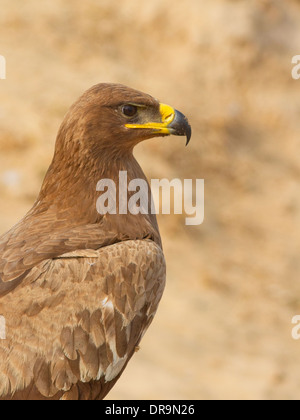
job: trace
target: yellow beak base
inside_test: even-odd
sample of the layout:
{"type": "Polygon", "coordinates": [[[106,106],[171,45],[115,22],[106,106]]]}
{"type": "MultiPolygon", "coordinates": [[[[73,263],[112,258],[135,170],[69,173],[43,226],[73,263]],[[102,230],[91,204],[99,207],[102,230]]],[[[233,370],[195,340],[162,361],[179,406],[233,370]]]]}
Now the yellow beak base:
{"type": "Polygon", "coordinates": [[[143,124],[128,124],[124,125],[128,128],[137,129],[149,129],[156,130],[158,134],[171,134],[171,132],[168,128],[169,124],[171,124],[173,121],[175,117],[175,109],[168,105],[164,104],[160,104],[160,106],[161,122],[150,122],[143,124]]]}

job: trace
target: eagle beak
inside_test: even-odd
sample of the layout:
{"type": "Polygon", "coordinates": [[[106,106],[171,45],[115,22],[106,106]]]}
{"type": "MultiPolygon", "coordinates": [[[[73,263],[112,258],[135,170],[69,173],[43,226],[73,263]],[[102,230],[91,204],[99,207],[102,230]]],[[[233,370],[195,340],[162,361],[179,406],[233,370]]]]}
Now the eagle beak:
{"type": "Polygon", "coordinates": [[[153,134],[171,135],[184,136],[187,138],[186,144],[187,146],[191,138],[191,127],[189,124],[188,120],[182,113],[168,105],[160,104],[160,109],[161,121],[157,122],[149,122],[142,124],[126,124],[127,128],[147,129],[153,130],[153,134]]]}
{"type": "Polygon", "coordinates": [[[169,133],[174,135],[181,136],[186,136],[187,141],[186,142],[186,146],[189,144],[191,137],[192,132],[191,127],[189,124],[187,117],[179,111],[175,110],[174,118],[172,122],[168,124],[167,128],[169,131],[169,133]]]}

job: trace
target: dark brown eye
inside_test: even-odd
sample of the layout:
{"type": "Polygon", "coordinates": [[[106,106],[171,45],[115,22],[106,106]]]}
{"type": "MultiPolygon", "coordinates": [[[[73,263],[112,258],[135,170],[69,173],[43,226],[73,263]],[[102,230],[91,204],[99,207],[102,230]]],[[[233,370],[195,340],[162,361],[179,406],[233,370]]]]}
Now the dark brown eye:
{"type": "Polygon", "coordinates": [[[122,112],[125,116],[130,117],[132,117],[136,115],[137,113],[137,107],[133,105],[129,104],[127,104],[122,106],[122,112]]]}

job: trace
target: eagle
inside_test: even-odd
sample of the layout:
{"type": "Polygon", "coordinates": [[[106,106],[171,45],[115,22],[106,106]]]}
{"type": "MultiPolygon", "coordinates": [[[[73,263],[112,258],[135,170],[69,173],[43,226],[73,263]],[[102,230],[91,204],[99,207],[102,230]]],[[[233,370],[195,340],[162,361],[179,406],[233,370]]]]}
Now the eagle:
{"type": "MultiPolygon", "coordinates": [[[[187,144],[191,137],[191,128],[186,117],[182,113],[146,94],[120,84],[100,83],[87,90],[71,107],[64,119],[57,135],[54,156],[34,205],[21,221],[0,238],[0,316],[5,322],[5,339],[0,339],[0,400],[102,400],[114,385],[137,349],[156,312],[165,287],[166,267],[157,220],[154,212],[113,212],[101,213],[97,207],[98,192],[96,187],[100,179],[110,179],[118,185],[120,171],[126,171],[128,184],[133,179],[147,180],[133,153],[134,147],[143,140],[159,136],[178,135],[187,137],[187,144]]],[[[120,200],[117,193],[117,208],[120,200]]]]}

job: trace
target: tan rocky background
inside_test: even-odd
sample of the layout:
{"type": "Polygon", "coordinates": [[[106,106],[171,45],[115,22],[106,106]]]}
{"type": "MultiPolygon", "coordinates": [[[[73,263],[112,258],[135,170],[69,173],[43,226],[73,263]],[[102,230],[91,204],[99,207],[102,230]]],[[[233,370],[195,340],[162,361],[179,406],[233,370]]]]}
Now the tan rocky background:
{"type": "Polygon", "coordinates": [[[168,285],[157,316],[142,343],[141,349],[109,396],[114,399],[298,399],[300,395],[300,342],[291,338],[291,318],[300,312],[300,185],[299,151],[300,147],[300,81],[291,79],[292,57],[300,52],[300,1],[292,0],[124,0],[118,3],[107,0],[43,0],[10,1],[0,0],[0,53],[7,59],[7,79],[0,82],[0,233],[4,233],[28,211],[34,201],[52,156],[56,133],[64,115],[71,104],[85,89],[101,81],[120,82],[149,93],[185,113],[193,126],[193,137],[189,147],[185,149],[183,139],[176,137],[152,140],[137,147],[136,155],[149,178],[205,178],[205,223],[199,227],[185,226],[184,216],[160,216],[159,220],[168,266],[168,285]]]}

